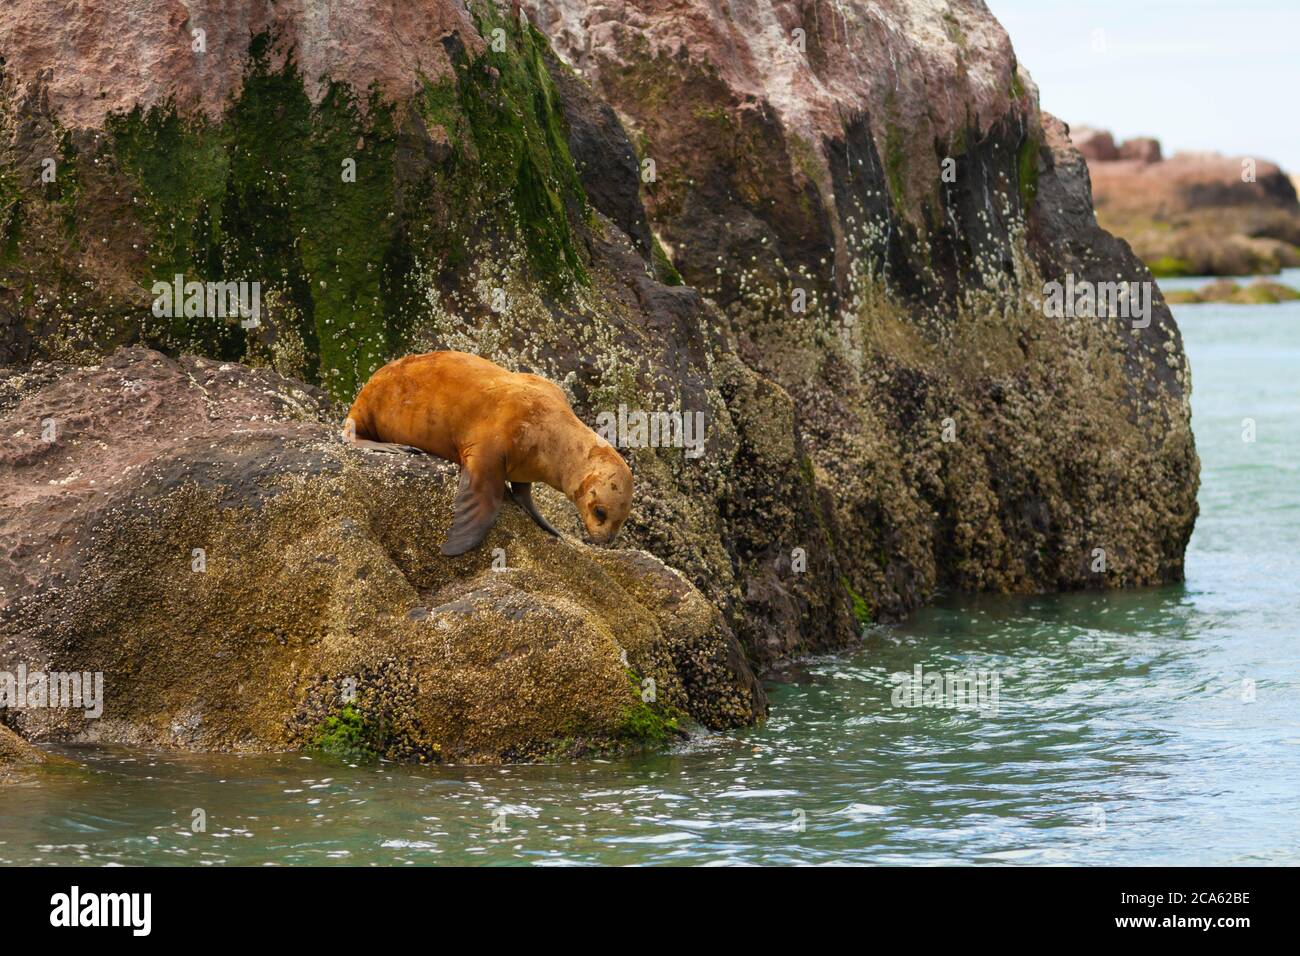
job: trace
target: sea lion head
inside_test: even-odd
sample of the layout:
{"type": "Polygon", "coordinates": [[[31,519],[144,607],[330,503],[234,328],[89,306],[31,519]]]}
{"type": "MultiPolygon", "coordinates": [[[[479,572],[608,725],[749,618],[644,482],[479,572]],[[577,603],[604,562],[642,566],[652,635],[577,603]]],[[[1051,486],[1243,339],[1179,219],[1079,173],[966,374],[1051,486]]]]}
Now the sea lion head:
{"type": "Polygon", "coordinates": [[[630,512],[633,486],[632,473],[622,456],[607,443],[593,449],[588,459],[589,470],[580,485],[574,501],[588,535],[593,542],[604,545],[613,540],[630,512]]]}

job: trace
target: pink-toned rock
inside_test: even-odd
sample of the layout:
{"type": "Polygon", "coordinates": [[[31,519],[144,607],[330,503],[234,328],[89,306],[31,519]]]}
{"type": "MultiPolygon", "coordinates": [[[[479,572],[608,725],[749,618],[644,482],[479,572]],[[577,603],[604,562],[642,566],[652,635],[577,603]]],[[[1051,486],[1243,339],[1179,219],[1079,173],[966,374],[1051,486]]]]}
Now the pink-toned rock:
{"type": "Polygon", "coordinates": [[[1110,132],[1081,126],[1071,129],[1070,138],[1076,148],[1089,161],[1109,162],[1120,158],[1120,153],[1110,132]]]}
{"type": "MultiPolygon", "coordinates": [[[[892,197],[904,217],[918,223],[940,180],[942,159],[934,144],[984,138],[998,122],[1031,129],[1038,125],[1036,88],[1018,65],[1007,34],[982,4],[968,0],[942,4],[909,0],[837,3],[767,0],[728,5],[638,0],[525,0],[525,7],[561,56],[607,98],[660,165],[669,172],[647,196],[647,211],[665,221],[659,235],[671,254],[705,255],[717,240],[696,229],[691,213],[706,196],[739,201],[761,220],[786,222],[789,236],[824,244],[841,277],[851,270],[853,231],[861,229],[866,211],[845,204],[842,184],[835,181],[846,143],[854,165],[882,161],[861,156],[863,132],[891,170],[900,194],[892,197]],[[720,153],[743,169],[723,183],[720,153]]],[[[736,227],[721,258],[747,260],[762,226],[728,217],[736,227]]],[[[788,265],[813,268],[814,259],[788,265]]]]}
{"type": "Polygon", "coordinates": [[[1119,158],[1147,163],[1161,162],[1162,154],[1159,141],[1152,137],[1135,137],[1123,142],[1119,147],[1119,158]]]}
{"type": "Polygon", "coordinates": [[[1237,205],[1267,205],[1296,207],[1296,194],[1289,179],[1276,164],[1266,160],[1209,153],[1183,152],[1157,162],[1132,157],[1111,163],[1090,161],[1095,201],[1099,209],[1147,211],[1164,214],[1214,207],[1237,205]]]}
{"type": "Polygon", "coordinates": [[[1110,132],[1083,126],[1070,128],[1070,140],[1089,163],[1096,207],[1115,211],[1132,209],[1162,214],[1217,206],[1258,204],[1288,206],[1296,205],[1296,190],[1288,177],[1275,163],[1255,157],[1225,155],[1213,152],[1181,152],[1164,159],[1158,138],[1135,137],[1116,144],[1110,132]]]}
{"type": "Polygon", "coordinates": [[[1128,240],[1136,252],[1155,268],[1194,274],[1239,275],[1273,271],[1300,263],[1300,205],[1293,179],[1269,160],[1207,152],[1181,152],[1164,159],[1158,140],[1142,136],[1121,143],[1116,157],[1094,146],[1099,134],[1087,129],[1070,133],[1088,161],[1098,219],[1104,227],[1128,240]]]}
{"type": "Polygon", "coordinates": [[[1109,131],[1085,126],[1077,126],[1070,129],[1070,138],[1075,147],[1090,162],[1106,163],[1121,160],[1134,160],[1144,162],[1158,162],[1161,158],[1161,148],[1158,140],[1151,137],[1137,137],[1118,143],[1109,131]]]}
{"type": "Polygon", "coordinates": [[[266,32],[278,38],[270,64],[275,68],[292,54],[312,98],[318,102],[329,80],[343,80],[357,90],[369,90],[372,84],[393,99],[415,94],[420,74],[435,79],[451,74],[450,62],[441,41],[455,31],[466,45],[478,50],[483,45],[464,6],[451,0],[351,0],[347,3],[322,3],[315,0],[115,0],[111,4],[60,0],[6,0],[0,7],[0,49],[7,71],[19,78],[19,91],[36,77],[43,78],[54,113],[69,127],[99,128],[108,114],[174,101],[179,109],[217,115],[239,90],[247,63],[250,37],[266,32]]]}

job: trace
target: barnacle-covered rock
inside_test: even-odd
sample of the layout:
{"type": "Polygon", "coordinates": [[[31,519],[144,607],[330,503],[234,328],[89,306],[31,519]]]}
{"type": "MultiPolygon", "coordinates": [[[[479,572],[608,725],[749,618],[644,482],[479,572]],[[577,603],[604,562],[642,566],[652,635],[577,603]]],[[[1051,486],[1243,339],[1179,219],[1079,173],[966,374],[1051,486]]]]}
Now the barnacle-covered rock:
{"type": "MultiPolygon", "coordinates": [[[[437,550],[451,520],[455,467],[430,457],[363,452],[339,441],[336,408],[322,394],[265,370],[195,358],[176,361],[140,348],[119,351],[95,368],[39,365],[4,377],[0,457],[4,506],[0,527],[0,671],[103,673],[105,709],[95,719],[74,708],[18,709],[12,719],[28,738],[127,742],[205,750],[330,749],[349,757],[471,761],[526,760],[667,741],[697,725],[723,729],[752,723],[765,712],[765,697],[722,615],[680,574],[645,552],[600,549],[546,535],[519,509],[508,504],[480,549],[451,560],[437,550]]],[[[542,505],[557,514],[572,507],[557,495],[542,505]]]]}

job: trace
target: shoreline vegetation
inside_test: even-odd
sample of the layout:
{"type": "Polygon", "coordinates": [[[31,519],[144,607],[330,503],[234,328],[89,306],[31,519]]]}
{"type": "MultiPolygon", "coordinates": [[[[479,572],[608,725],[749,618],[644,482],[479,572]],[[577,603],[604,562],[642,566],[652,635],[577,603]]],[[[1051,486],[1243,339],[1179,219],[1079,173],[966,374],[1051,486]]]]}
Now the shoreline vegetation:
{"type": "Polygon", "coordinates": [[[1202,304],[1213,303],[1251,305],[1272,304],[1300,300],[1300,291],[1282,283],[1261,278],[1244,285],[1229,279],[1219,279],[1196,289],[1178,289],[1162,290],[1166,302],[1170,304],[1202,304]]]}

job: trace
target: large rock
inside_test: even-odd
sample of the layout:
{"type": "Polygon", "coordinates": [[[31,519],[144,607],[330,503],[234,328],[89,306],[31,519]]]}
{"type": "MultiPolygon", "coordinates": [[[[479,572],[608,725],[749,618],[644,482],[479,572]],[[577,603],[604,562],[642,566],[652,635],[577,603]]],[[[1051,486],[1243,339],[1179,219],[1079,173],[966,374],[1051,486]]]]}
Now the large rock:
{"type": "MultiPolygon", "coordinates": [[[[437,547],[450,522],[455,469],[430,457],[363,453],[338,441],[338,411],[321,394],[265,370],[201,359],[171,360],[150,350],[130,348],[89,369],[43,364],[0,379],[1,396],[0,671],[103,672],[106,706],[99,720],[72,709],[20,710],[15,724],[26,737],[128,742],[199,749],[254,750],[340,744],[396,758],[474,760],[526,759],[663,740],[697,722],[717,729],[750,723],[766,709],[762,692],[720,613],[678,573],[644,552],[597,549],[544,535],[518,508],[507,507],[481,549],[456,559],[442,558],[437,547]]],[[[557,517],[572,507],[557,494],[541,505],[557,517]]]]}
{"type": "Polygon", "coordinates": [[[635,153],[613,111],[552,58],[543,37],[501,6],[417,0],[402,11],[417,27],[392,31],[386,4],[356,3],[319,17],[295,4],[135,1],[132,14],[151,25],[133,39],[131,63],[117,62],[119,38],[104,15],[82,10],[52,18],[50,3],[22,0],[0,17],[0,80],[0,361],[24,363],[40,356],[87,362],[122,342],[269,364],[347,401],[378,363],[396,354],[454,346],[561,382],[586,420],[625,408],[705,415],[705,454],[688,458],[681,447],[626,448],[639,488],[627,538],[681,570],[721,608],[757,662],[845,645],[857,636],[850,601],[827,534],[824,503],[809,471],[788,393],[744,363],[726,343],[722,318],[678,277],[652,241],[640,199],[635,153]],[[261,282],[261,328],[251,331],[215,318],[156,318],[150,285],[180,273],[191,279],[261,282]],[[87,53],[73,60],[56,56],[36,25],[52,23],[57,36],[87,53]],[[206,53],[191,51],[194,29],[206,29],[206,53]],[[807,555],[807,572],[790,571],[795,548],[807,555]],[[42,183],[45,158],[54,160],[52,182],[42,183]]]}
{"type": "Polygon", "coordinates": [[[741,5],[573,0],[531,7],[539,32],[506,3],[412,0],[389,36],[390,5],[374,0],[328,7],[254,0],[131,0],[129,58],[109,16],[47,0],[10,0],[0,25],[0,354],[20,365],[41,356],[90,363],[123,342],[270,366],[346,400],[380,362],[398,353],[452,346],[559,381],[585,420],[620,408],[704,413],[707,443],[698,459],[675,447],[626,449],[638,486],[628,539],[686,575],[719,610],[758,668],[852,643],[862,624],[907,613],[942,587],[1024,591],[1177,581],[1195,510],[1196,458],[1189,427],[1188,374],[1177,330],[1158,296],[1147,329],[1120,320],[1049,320],[1040,304],[1045,281],[1147,276],[1128,250],[1095,227],[1084,164],[1039,113],[1035,88],[984,3],[767,0],[741,5]],[[262,282],[262,328],[250,331],[215,318],[153,316],[151,284],[175,276],[262,282]]]}
{"type": "MultiPolygon", "coordinates": [[[[862,292],[891,229],[921,226],[928,215],[942,216],[938,191],[945,158],[973,159],[981,140],[1003,125],[1018,126],[1010,149],[1034,134],[1035,102],[1004,31],[980,3],[960,2],[941,8],[920,2],[848,3],[760,0],[737,7],[647,0],[525,2],[564,59],[595,86],[625,119],[642,158],[655,163],[655,179],[645,190],[647,211],[662,242],[686,280],[725,305],[740,299],[787,301],[784,294],[794,281],[806,283],[811,301],[862,292]],[[936,151],[935,143],[953,144],[952,150],[936,151]]],[[[903,241],[886,251],[901,260],[917,259],[903,241]]],[[[920,258],[941,269],[939,257],[923,251],[920,258]]],[[[960,182],[978,171],[963,169],[960,182]]]]}
{"type": "Polygon", "coordinates": [[[1151,281],[1128,248],[1096,228],[1085,167],[1054,121],[1039,114],[1035,89],[983,3],[763,1],[737,7],[646,0],[526,2],[562,57],[614,106],[655,177],[643,190],[650,224],[681,276],[726,311],[744,359],[789,391],[814,482],[827,493],[833,554],[863,617],[891,616],[912,609],[939,586],[1025,591],[1177,581],[1194,516],[1198,465],[1190,430],[1187,365],[1177,327],[1156,291],[1147,327],[1117,317],[1063,321],[1044,314],[1044,284],[1057,279],[1151,281]]]}

